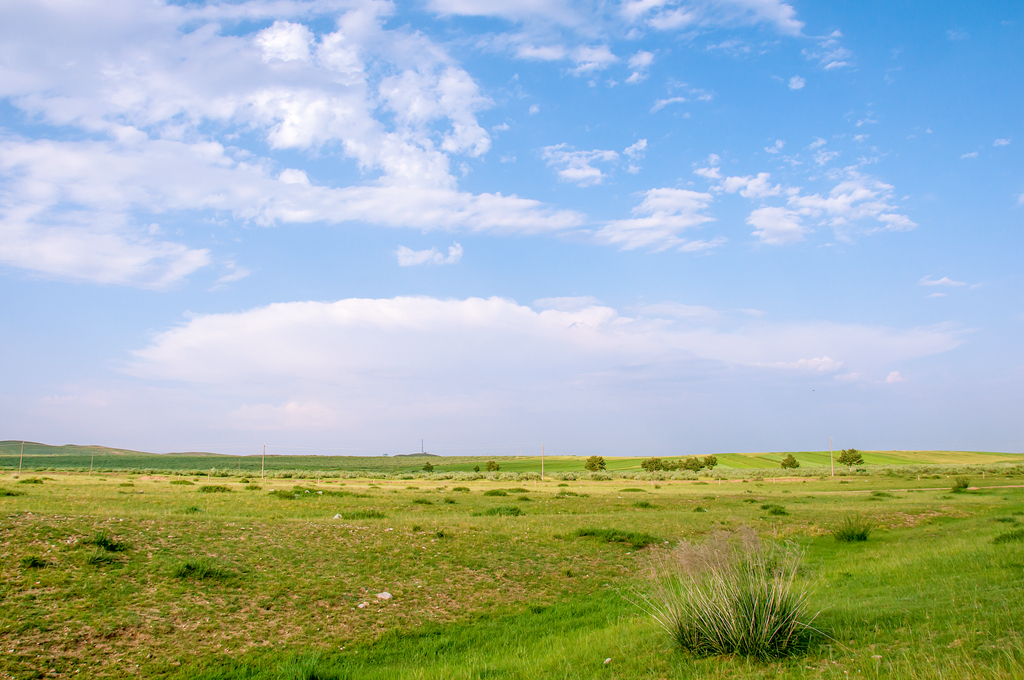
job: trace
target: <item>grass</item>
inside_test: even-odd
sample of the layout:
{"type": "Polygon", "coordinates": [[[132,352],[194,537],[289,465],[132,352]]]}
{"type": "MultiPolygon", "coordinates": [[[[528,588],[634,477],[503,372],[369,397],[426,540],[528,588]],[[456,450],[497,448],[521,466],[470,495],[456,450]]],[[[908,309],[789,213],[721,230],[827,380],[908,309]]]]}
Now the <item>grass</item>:
{"type": "Polygon", "coordinates": [[[993,543],[998,545],[1016,542],[1024,542],[1024,529],[1018,529],[1000,535],[994,538],[993,543]]]}
{"type": "Polygon", "coordinates": [[[94,546],[102,551],[111,552],[125,552],[129,547],[127,543],[123,541],[119,541],[104,530],[100,530],[95,532],[90,538],[83,541],[84,544],[94,546]]]}
{"type": "Polygon", "coordinates": [[[604,528],[580,528],[573,534],[577,537],[594,537],[609,543],[627,543],[634,549],[640,549],[652,544],[660,542],[657,538],[645,532],[635,532],[604,528]]]}
{"type": "Polygon", "coordinates": [[[179,480],[174,480],[170,481],[170,484],[175,485],[188,486],[192,486],[194,485],[193,481],[177,479],[179,480]]]}
{"type": "Polygon", "coordinates": [[[483,495],[489,497],[504,497],[509,495],[504,489],[489,489],[484,492],[483,495]]]}
{"type": "Polygon", "coordinates": [[[203,493],[230,493],[231,489],[225,486],[221,485],[202,485],[198,490],[198,492],[203,493]]]}
{"type": "Polygon", "coordinates": [[[20,563],[22,567],[29,569],[41,569],[46,567],[50,564],[46,559],[37,555],[25,555],[20,558],[20,563]]]}
{"type": "Polygon", "coordinates": [[[832,529],[831,534],[838,542],[860,542],[867,541],[876,524],[871,519],[856,515],[852,515],[845,518],[839,525],[832,529]]]}
{"type": "Polygon", "coordinates": [[[44,484],[43,480],[36,477],[22,479],[17,482],[19,484],[28,484],[35,485],[44,484]]]}
{"type": "Polygon", "coordinates": [[[17,490],[4,488],[0,487],[0,497],[10,497],[23,496],[27,494],[23,491],[17,490]]]}
{"type": "Polygon", "coordinates": [[[231,572],[209,559],[208,558],[190,558],[176,565],[172,568],[171,573],[175,578],[184,579],[194,579],[198,580],[211,579],[225,579],[232,576],[231,572]]]}
{"type": "Polygon", "coordinates": [[[496,507],[489,508],[478,514],[480,516],[519,516],[525,514],[518,506],[498,506],[496,507]]]}
{"type": "Polygon", "coordinates": [[[657,507],[657,506],[650,502],[645,500],[637,501],[637,502],[633,503],[633,507],[644,509],[653,509],[657,507]]]}
{"type": "MultiPolygon", "coordinates": [[[[197,487],[169,484],[175,475],[59,474],[26,495],[0,498],[0,539],[7,559],[0,562],[0,677],[117,677],[277,680],[292,672],[365,680],[460,680],[530,678],[734,678],[808,680],[879,678],[1008,680],[1024,676],[1024,540],[994,541],[1017,530],[1024,515],[1024,489],[993,487],[1024,483],[1024,475],[968,475],[975,492],[948,494],[953,476],[862,474],[791,481],[746,473],[747,483],[707,478],[708,485],[665,479],[627,497],[621,480],[574,480],[570,489],[579,496],[556,499],[560,481],[352,479],[271,480],[264,488],[286,489],[291,503],[267,493],[196,494],[197,487]],[[753,527],[766,546],[798,545],[804,556],[793,581],[794,593],[806,592],[814,627],[829,634],[790,657],[764,661],[734,653],[707,657],[685,650],[655,621],[622,595],[653,589],[653,567],[685,541],[706,546],[717,531],[753,527]],[[868,507],[876,529],[864,543],[832,541],[831,529],[868,507]],[[224,577],[175,576],[178,566],[198,558],[227,573],[224,577]],[[88,542],[98,530],[131,549],[112,553],[88,542]],[[781,496],[790,516],[771,516],[759,506],[778,504],[781,496]],[[520,508],[520,515],[484,514],[498,504],[520,508]],[[34,556],[48,561],[46,568],[25,568],[20,560],[34,556]],[[655,539],[641,549],[632,546],[630,533],[655,539]],[[517,483],[534,500],[513,505],[517,483]],[[139,493],[117,495],[118,485],[130,481],[139,493]],[[507,498],[482,496],[495,487],[512,494],[507,498]],[[410,503],[417,496],[434,500],[433,506],[410,503]],[[875,491],[892,495],[867,505],[875,491]],[[386,603],[375,596],[385,590],[395,597],[386,603]],[[657,507],[637,509],[640,496],[657,507]],[[302,484],[299,502],[291,485],[302,484]]],[[[212,482],[237,490],[242,474],[212,482]]],[[[0,475],[0,487],[32,490],[14,485],[10,474],[0,475]]]]}

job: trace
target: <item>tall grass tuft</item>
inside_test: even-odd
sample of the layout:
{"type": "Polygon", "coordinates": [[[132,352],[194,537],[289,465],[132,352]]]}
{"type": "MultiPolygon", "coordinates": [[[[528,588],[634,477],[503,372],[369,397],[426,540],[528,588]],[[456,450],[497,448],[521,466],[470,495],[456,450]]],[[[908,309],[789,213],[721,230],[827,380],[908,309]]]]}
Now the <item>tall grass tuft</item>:
{"type": "Polygon", "coordinates": [[[855,515],[847,517],[843,522],[833,529],[831,533],[836,540],[842,542],[859,542],[866,541],[874,528],[874,523],[871,519],[855,515]]]}
{"type": "Polygon", "coordinates": [[[1004,544],[1012,542],[1024,542],[1024,529],[1018,529],[1000,535],[993,539],[993,544],[1004,544]]]}
{"type": "Polygon", "coordinates": [[[128,544],[123,541],[119,541],[113,537],[105,530],[96,531],[93,536],[85,541],[86,544],[90,544],[101,550],[109,552],[122,552],[128,549],[128,544]]]}
{"type": "Polygon", "coordinates": [[[177,578],[214,579],[222,579],[231,576],[230,572],[224,569],[210,560],[205,558],[191,558],[175,566],[172,570],[172,575],[177,578]]]}
{"type": "Polygon", "coordinates": [[[969,487],[969,479],[966,477],[959,476],[954,478],[954,482],[951,489],[953,493],[958,493],[967,490],[969,487]]]}
{"type": "Polygon", "coordinates": [[[517,516],[525,514],[521,509],[516,506],[496,506],[488,509],[478,514],[478,516],[517,516]]]}
{"type": "Polygon", "coordinates": [[[35,555],[27,555],[20,558],[21,567],[32,569],[39,569],[46,568],[49,563],[45,558],[35,555]]]}
{"type": "Polygon", "coordinates": [[[387,517],[383,512],[373,509],[363,509],[361,510],[356,510],[339,513],[341,519],[350,520],[383,519],[387,517]]]}
{"type": "Polygon", "coordinates": [[[617,542],[622,543],[628,543],[633,549],[638,550],[652,544],[659,542],[659,539],[645,532],[629,532],[617,529],[599,528],[584,528],[576,530],[575,537],[594,537],[605,541],[611,543],[617,542]]]}
{"type": "Polygon", "coordinates": [[[2,488],[0,488],[0,497],[13,497],[26,495],[24,491],[2,488]]]}
{"type": "Polygon", "coordinates": [[[736,655],[768,660],[805,652],[820,632],[810,626],[818,614],[810,614],[807,591],[797,589],[794,582],[803,556],[801,549],[793,544],[762,544],[751,529],[734,534],[716,532],[706,544],[698,546],[685,542],[669,553],[656,557],[652,563],[653,587],[641,597],[641,606],[668,632],[679,646],[695,656],[736,655]]]}
{"type": "Polygon", "coordinates": [[[201,493],[230,493],[231,489],[225,486],[221,485],[203,485],[197,490],[201,493]]]}

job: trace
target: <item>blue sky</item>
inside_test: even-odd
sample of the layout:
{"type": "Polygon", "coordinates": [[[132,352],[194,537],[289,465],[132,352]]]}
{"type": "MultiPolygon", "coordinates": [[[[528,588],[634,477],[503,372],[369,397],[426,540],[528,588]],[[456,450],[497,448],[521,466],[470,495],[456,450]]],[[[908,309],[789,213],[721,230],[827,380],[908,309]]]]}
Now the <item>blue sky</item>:
{"type": "Polygon", "coordinates": [[[173,450],[299,453],[378,454],[416,450],[422,437],[436,454],[553,453],[647,455],[825,448],[831,436],[841,448],[1024,450],[1022,242],[1024,207],[1024,8],[1018,3],[786,3],[775,0],[634,0],[606,3],[478,0],[146,3],[81,1],[5,3],[0,43],[0,298],[3,308],[0,438],[173,450]]]}

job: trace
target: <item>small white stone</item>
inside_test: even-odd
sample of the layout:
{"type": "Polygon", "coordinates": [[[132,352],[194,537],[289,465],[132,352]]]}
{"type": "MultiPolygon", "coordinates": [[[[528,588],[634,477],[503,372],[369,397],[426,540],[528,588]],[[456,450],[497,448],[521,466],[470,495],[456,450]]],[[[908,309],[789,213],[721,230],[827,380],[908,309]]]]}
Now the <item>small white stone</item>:
{"type": "Polygon", "coordinates": [[[604,660],[604,665],[608,665],[610,664],[612,659],[610,658],[606,658],[605,662],[604,660]]]}
{"type": "Polygon", "coordinates": [[[391,600],[393,596],[388,592],[384,592],[378,593],[376,596],[378,599],[388,601],[386,600],[391,600]]]}
{"type": "Polygon", "coordinates": [[[358,604],[358,608],[363,609],[367,607],[369,603],[365,602],[358,604]]]}

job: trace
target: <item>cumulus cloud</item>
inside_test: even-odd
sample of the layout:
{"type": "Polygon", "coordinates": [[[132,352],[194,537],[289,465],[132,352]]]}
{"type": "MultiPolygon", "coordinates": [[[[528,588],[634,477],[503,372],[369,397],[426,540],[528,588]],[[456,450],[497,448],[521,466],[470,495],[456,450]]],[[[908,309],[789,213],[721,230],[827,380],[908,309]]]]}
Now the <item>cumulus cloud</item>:
{"type": "Polygon", "coordinates": [[[763,242],[770,245],[783,245],[803,240],[807,229],[801,222],[800,214],[795,211],[781,207],[762,207],[754,210],[746,220],[747,224],[756,228],[753,234],[763,242]]]}
{"type": "Polygon", "coordinates": [[[771,174],[763,171],[755,176],[731,176],[724,179],[714,190],[729,193],[738,193],[742,196],[750,199],[780,196],[782,192],[781,185],[772,186],[770,180],[771,174]]]}
{"type": "Polygon", "coordinates": [[[687,101],[686,97],[679,96],[662,99],[657,99],[650,111],[651,113],[655,113],[668,105],[678,103],[683,103],[687,101]]]}
{"type": "Polygon", "coordinates": [[[806,83],[805,79],[799,76],[793,76],[789,81],[788,85],[789,89],[794,90],[798,90],[803,88],[806,83]]]}
{"type": "Polygon", "coordinates": [[[828,35],[816,38],[817,44],[816,48],[802,50],[807,60],[817,61],[822,68],[827,71],[844,67],[850,66],[853,60],[853,53],[841,45],[840,40],[843,36],[841,32],[837,30],[828,35]]]}
{"type": "Polygon", "coordinates": [[[688,229],[714,220],[703,212],[714,199],[711,194],[671,188],[657,188],[645,191],[643,201],[633,209],[634,218],[609,222],[598,231],[597,237],[600,242],[618,245],[626,250],[644,247],[662,250],[674,247],[687,252],[707,250],[723,244],[725,239],[720,237],[707,241],[691,241],[681,238],[680,234],[688,229]]]}
{"type": "Polygon", "coordinates": [[[769,24],[781,33],[794,36],[800,35],[804,24],[796,18],[796,12],[792,6],[778,0],[713,0],[705,2],[684,3],[678,0],[627,0],[621,6],[622,15],[629,23],[642,23],[654,29],[665,31],[743,24],[769,24]]]}
{"type": "Polygon", "coordinates": [[[697,167],[694,171],[694,173],[706,179],[721,179],[721,173],[719,167],[720,157],[715,154],[709,154],[706,165],[702,167],[697,167]]]}
{"type": "Polygon", "coordinates": [[[399,266],[405,267],[425,264],[438,265],[445,265],[456,264],[460,261],[463,254],[463,247],[457,242],[448,248],[448,256],[443,255],[434,247],[425,250],[415,251],[404,246],[399,246],[396,252],[399,266]]]}
{"type": "Polygon", "coordinates": [[[600,45],[595,47],[587,46],[580,46],[573,51],[571,56],[576,66],[569,71],[574,75],[583,75],[604,69],[620,60],[611,51],[607,45],[600,45]]]}
{"type": "Polygon", "coordinates": [[[609,150],[575,151],[566,143],[545,147],[542,151],[542,156],[549,166],[556,168],[560,180],[574,183],[582,187],[601,183],[607,177],[600,168],[593,166],[592,163],[617,161],[620,155],[616,152],[609,150]]]}
{"type": "Polygon", "coordinates": [[[633,73],[626,79],[626,83],[633,84],[641,82],[647,78],[647,70],[653,61],[654,57],[653,53],[641,50],[629,58],[628,64],[630,69],[633,69],[633,73]]]}
{"type": "Polygon", "coordinates": [[[622,153],[630,160],[626,170],[632,174],[637,174],[640,170],[639,162],[643,159],[647,146],[647,139],[641,139],[636,142],[625,149],[622,153]]]}
{"type": "Polygon", "coordinates": [[[908,216],[897,213],[898,207],[891,204],[893,187],[851,167],[830,176],[839,182],[826,194],[803,194],[800,188],[787,189],[787,206],[794,212],[807,217],[821,219],[841,237],[848,237],[850,232],[873,233],[879,231],[903,231],[912,229],[917,226],[908,216]],[[864,226],[865,220],[874,220],[877,224],[873,226],[864,226]]]}
{"type": "Polygon", "coordinates": [[[885,380],[886,383],[891,384],[897,383],[905,381],[905,377],[901,375],[900,371],[891,371],[887,376],[885,380]]]}
{"type": "Polygon", "coordinates": [[[1011,140],[1007,138],[1001,138],[995,140],[993,144],[994,147],[1005,146],[1010,144],[1011,140]]]}
{"type": "Polygon", "coordinates": [[[774,144],[764,149],[767,153],[772,154],[776,154],[781,151],[785,144],[784,140],[776,140],[774,144]]]}

